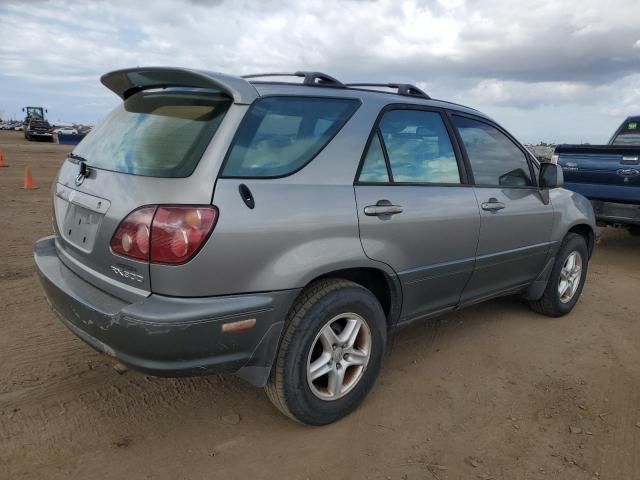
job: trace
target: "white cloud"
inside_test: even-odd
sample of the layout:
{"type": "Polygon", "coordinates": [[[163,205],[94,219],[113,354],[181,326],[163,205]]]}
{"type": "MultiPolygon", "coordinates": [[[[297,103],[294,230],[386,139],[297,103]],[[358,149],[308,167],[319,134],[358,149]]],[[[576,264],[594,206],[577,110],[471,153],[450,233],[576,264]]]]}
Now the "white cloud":
{"type": "Polygon", "coordinates": [[[0,109],[10,113],[23,104],[39,101],[61,116],[94,121],[118,100],[98,84],[99,75],[109,70],[138,65],[176,65],[217,70],[238,74],[259,71],[321,70],[345,81],[371,80],[415,82],[437,97],[469,103],[516,119],[519,111],[548,111],[578,107],[604,119],[621,109],[640,110],[638,95],[620,95],[617,88],[639,71],[640,49],[637,26],[640,22],[640,3],[635,0],[584,0],[578,4],[548,0],[517,2],[509,0],[325,0],[321,2],[273,0],[202,1],[156,0],[152,3],[115,0],[108,2],[81,2],[70,0],[52,0],[30,9],[23,0],[0,3],[0,109]]]}
{"type": "MultiPolygon", "coordinates": [[[[604,88],[596,87],[584,83],[567,81],[551,82],[539,82],[531,83],[519,81],[507,81],[496,79],[487,79],[480,82],[468,91],[468,98],[478,103],[503,106],[510,106],[530,109],[550,105],[578,103],[584,103],[592,97],[597,97],[599,92],[604,88]]],[[[592,98],[591,101],[597,101],[597,98],[592,98]]]]}

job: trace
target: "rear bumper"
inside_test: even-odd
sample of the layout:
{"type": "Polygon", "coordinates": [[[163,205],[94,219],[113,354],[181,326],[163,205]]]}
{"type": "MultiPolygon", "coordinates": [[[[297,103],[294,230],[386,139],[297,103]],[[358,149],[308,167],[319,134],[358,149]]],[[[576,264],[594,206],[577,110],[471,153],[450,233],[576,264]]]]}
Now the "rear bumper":
{"type": "Polygon", "coordinates": [[[610,224],[636,225],[640,225],[640,204],[631,204],[610,202],[599,200],[593,200],[591,201],[597,221],[601,223],[610,224]]]}
{"type": "Polygon", "coordinates": [[[291,290],[245,295],[198,298],[180,298],[151,295],[137,303],[128,303],[100,290],[75,274],[58,259],[53,237],[46,237],[37,242],[34,249],[34,258],[42,285],[51,308],[71,331],[95,349],[105,353],[136,369],[159,376],[178,376],[225,372],[234,372],[254,385],[265,385],[277,349],[287,313],[299,290],[291,290]],[[255,327],[244,331],[223,333],[221,327],[226,323],[255,318],[255,327]]]}

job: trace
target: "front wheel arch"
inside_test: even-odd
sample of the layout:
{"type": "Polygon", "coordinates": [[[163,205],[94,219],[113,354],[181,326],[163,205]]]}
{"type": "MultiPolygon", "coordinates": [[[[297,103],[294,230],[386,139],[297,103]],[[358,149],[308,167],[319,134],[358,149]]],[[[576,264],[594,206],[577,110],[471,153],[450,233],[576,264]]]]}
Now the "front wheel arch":
{"type": "MultiPolygon", "coordinates": [[[[557,254],[547,259],[545,265],[536,279],[526,288],[522,294],[523,299],[530,302],[540,300],[544,294],[552,272],[556,259],[557,254]]],[[[588,255],[588,259],[591,258],[596,242],[596,234],[593,228],[587,224],[576,224],[570,228],[559,243],[561,249],[563,244],[570,235],[575,234],[581,236],[584,240],[587,246],[588,255]]]]}
{"type": "Polygon", "coordinates": [[[596,240],[596,233],[590,225],[586,224],[576,224],[570,228],[565,237],[565,239],[568,234],[573,233],[578,234],[584,238],[586,243],[589,256],[590,259],[595,246],[596,240]]]}
{"type": "Polygon", "coordinates": [[[584,236],[574,232],[569,232],[564,238],[556,255],[553,259],[553,266],[548,279],[545,283],[545,287],[540,298],[525,298],[529,303],[530,308],[536,312],[549,317],[558,317],[566,315],[574,308],[580,297],[585,283],[588,270],[589,251],[587,242],[584,236]],[[564,278],[561,272],[565,271],[564,263],[569,255],[574,253],[579,253],[582,260],[580,269],[581,273],[577,280],[579,284],[572,294],[572,298],[567,301],[562,301],[558,292],[558,282],[564,278]]]}

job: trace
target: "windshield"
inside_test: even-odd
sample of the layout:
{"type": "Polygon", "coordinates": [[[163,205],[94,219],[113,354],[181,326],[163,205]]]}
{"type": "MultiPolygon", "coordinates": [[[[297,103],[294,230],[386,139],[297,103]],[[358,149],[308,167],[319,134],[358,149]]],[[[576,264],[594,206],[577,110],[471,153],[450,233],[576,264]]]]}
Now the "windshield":
{"type": "Polygon", "coordinates": [[[113,112],[76,147],[74,153],[86,159],[88,165],[96,168],[144,176],[167,177],[186,177],[192,173],[224,117],[232,101],[225,94],[208,92],[179,91],[159,92],[139,92],[129,98],[113,112]]]}
{"type": "Polygon", "coordinates": [[[43,109],[40,107],[26,107],[26,116],[29,118],[38,118],[42,119],[43,117],[43,109]]]}
{"type": "Polygon", "coordinates": [[[626,123],[618,134],[611,143],[614,145],[640,145],[640,123],[636,120],[630,120],[626,122],[626,123]]]}

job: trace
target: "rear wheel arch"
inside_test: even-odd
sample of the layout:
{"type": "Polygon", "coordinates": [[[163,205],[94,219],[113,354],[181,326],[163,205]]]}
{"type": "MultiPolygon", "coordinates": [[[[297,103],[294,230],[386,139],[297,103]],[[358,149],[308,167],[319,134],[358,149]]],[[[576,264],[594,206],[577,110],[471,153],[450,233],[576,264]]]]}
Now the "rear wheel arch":
{"type": "MultiPolygon", "coordinates": [[[[335,276],[316,279],[303,289],[289,313],[276,358],[265,386],[266,395],[282,413],[299,422],[311,425],[324,425],[335,421],[354,411],[364,400],[375,383],[382,362],[387,336],[386,320],[380,304],[373,293],[358,283],[335,276]],[[353,353],[355,336],[351,342],[336,336],[341,330],[334,330],[333,351],[329,351],[328,360],[326,351],[314,360],[327,363],[321,366],[320,380],[331,381],[331,371],[338,372],[345,368],[344,380],[350,366],[365,365],[364,369],[351,390],[336,398],[322,399],[315,393],[309,376],[311,356],[318,353],[315,349],[321,331],[333,322],[349,316],[357,317],[366,325],[370,344],[355,357],[361,359],[364,352],[368,358],[367,363],[353,363],[349,358],[353,353]],[[344,349],[348,350],[343,358],[344,349]]],[[[324,385],[316,385],[319,390],[324,385]]]]}
{"type": "MultiPolygon", "coordinates": [[[[373,294],[380,304],[385,315],[388,331],[399,321],[402,305],[402,292],[399,280],[396,276],[375,267],[355,267],[349,268],[332,270],[316,276],[305,285],[291,303],[285,319],[285,324],[283,332],[279,338],[277,352],[281,349],[284,333],[300,305],[318,288],[329,281],[335,281],[346,280],[354,283],[364,288],[373,294]]],[[[272,372],[273,364],[270,370],[272,372]]]]}
{"type": "MultiPolygon", "coordinates": [[[[330,271],[317,276],[307,283],[300,295],[306,290],[319,281],[327,279],[341,279],[348,280],[360,285],[370,291],[378,300],[386,316],[388,327],[393,326],[399,320],[402,304],[402,292],[399,280],[396,275],[391,275],[383,270],[375,267],[356,267],[330,271]]],[[[296,304],[297,298],[293,304],[296,304]]]]}

